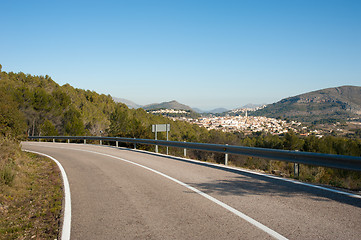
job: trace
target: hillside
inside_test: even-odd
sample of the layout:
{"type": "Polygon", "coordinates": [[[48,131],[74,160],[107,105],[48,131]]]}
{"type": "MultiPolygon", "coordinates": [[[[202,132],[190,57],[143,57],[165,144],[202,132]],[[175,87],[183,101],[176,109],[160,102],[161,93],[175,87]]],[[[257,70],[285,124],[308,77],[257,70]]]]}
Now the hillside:
{"type": "Polygon", "coordinates": [[[24,117],[26,129],[24,133],[31,135],[82,135],[87,134],[96,135],[108,128],[110,123],[109,118],[110,113],[114,111],[116,105],[109,95],[100,94],[87,90],[78,89],[74,88],[68,84],[61,86],[52,80],[48,75],[44,76],[31,76],[30,74],[7,72],[0,72],[0,90],[7,94],[8,101],[13,101],[24,117]]]}
{"type": "Polygon", "coordinates": [[[294,119],[299,121],[308,122],[321,121],[344,120],[351,117],[356,118],[361,118],[361,87],[353,86],[340,86],[342,87],[329,88],[311,92],[287,98],[273,104],[271,104],[266,107],[255,112],[255,115],[260,115],[270,117],[280,117],[294,119]]]}
{"type": "Polygon", "coordinates": [[[172,101],[159,103],[151,104],[144,106],[143,109],[148,110],[166,109],[183,110],[193,111],[194,110],[190,107],[186,105],[180,103],[174,100],[172,101]]]}
{"type": "MultiPolygon", "coordinates": [[[[34,76],[20,72],[18,73],[1,71],[1,64],[0,67],[0,96],[2,100],[0,102],[0,136],[9,137],[13,136],[20,137],[27,135],[43,136],[62,135],[92,135],[99,136],[101,131],[103,135],[113,136],[145,138],[152,138],[154,137],[151,131],[151,125],[155,124],[172,123],[172,129],[170,139],[182,141],[189,140],[196,140],[201,141],[200,136],[207,136],[207,130],[203,128],[183,122],[173,121],[166,117],[149,114],[144,109],[130,109],[124,104],[115,102],[110,95],[99,94],[93,91],[74,88],[68,84],[61,86],[54,81],[49,75],[41,76],[34,76]]],[[[174,107],[177,103],[174,100],[170,106],[174,107]]]]}

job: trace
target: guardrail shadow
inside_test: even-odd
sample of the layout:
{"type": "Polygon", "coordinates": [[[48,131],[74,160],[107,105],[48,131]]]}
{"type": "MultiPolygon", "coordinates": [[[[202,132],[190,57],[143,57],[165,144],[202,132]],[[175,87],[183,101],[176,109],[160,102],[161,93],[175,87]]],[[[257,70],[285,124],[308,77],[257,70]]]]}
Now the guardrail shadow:
{"type": "MultiPolygon", "coordinates": [[[[219,170],[236,174],[236,176],[230,176],[230,179],[217,180],[210,182],[199,183],[185,182],[188,184],[208,194],[214,193],[226,196],[229,195],[262,195],[279,196],[289,198],[299,196],[317,201],[335,201],[361,208],[361,198],[358,198],[313,187],[292,182],[286,181],[280,177],[277,179],[268,177],[272,175],[260,175],[253,173],[242,171],[242,169],[234,169],[225,167],[221,165],[207,164],[207,162],[197,162],[190,159],[167,155],[161,155],[156,153],[124,148],[117,148],[120,150],[137,152],[169,159],[175,161],[180,161],[192,165],[196,165],[219,170]]],[[[328,186],[321,186],[327,188],[334,189],[328,186]]]]}

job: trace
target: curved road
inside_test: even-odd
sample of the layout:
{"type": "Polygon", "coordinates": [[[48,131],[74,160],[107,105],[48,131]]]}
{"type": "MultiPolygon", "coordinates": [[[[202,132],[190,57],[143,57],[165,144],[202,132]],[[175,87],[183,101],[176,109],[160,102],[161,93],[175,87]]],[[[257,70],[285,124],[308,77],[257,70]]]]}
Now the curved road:
{"type": "Polygon", "coordinates": [[[23,149],[45,153],[57,159],[65,169],[70,185],[72,210],[71,225],[71,239],[270,239],[274,238],[303,239],[361,239],[361,198],[354,197],[240,171],[202,164],[198,162],[127,149],[92,145],[31,142],[22,142],[23,149]]]}

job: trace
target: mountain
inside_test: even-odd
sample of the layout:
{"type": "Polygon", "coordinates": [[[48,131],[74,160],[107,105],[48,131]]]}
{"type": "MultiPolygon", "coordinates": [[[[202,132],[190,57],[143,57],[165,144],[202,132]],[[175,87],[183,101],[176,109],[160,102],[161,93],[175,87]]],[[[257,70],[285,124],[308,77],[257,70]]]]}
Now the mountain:
{"type": "Polygon", "coordinates": [[[126,99],[113,97],[113,100],[116,102],[122,103],[127,105],[129,107],[127,108],[135,109],[142,108],[142,105],[137,104],[131,101],[126,99]]]}
{"type": "Polygon", "coordinates": [[[218,108],[208,111],[205,112],[207,113],[212,113],[216,114],[219,113],[223,113],[229,111],[228,109],[224,108],[218,108]]]}
{"type": "Polygon", "coordinates": [[[194,112],[199,113],[203,113],[206,112],[198,108],[192,108],[194,112]]]}
{"type": "Polygon", "coordinates": [[[119,98],[113,97],[113,100],[116,102],[122,103],[127,105],[129,107],[127,108],[135,109],[142,108],[146,110],[167,109],[183,110],[187,110],[198,113],[221,113],[229,111],[227,110],[229,109],[221,108],[217,108],[209,111],[205,111],[197,108],[192,108],[189,106],[180,103],[174,100],[172,101],[159,103],[149,104],[144,106],[137,104],[132,101],[123,98],[119,98]]]}
{"type": "Polygon", "coordinates": [[[148,110],[166,109],[184,110],[187,110],[192,111],[194,110],[190,107],[186,105],[180,103],[174,100],[173,101],[167,102],[158,103],[146,105],[147,106],[143,106],[143,109],[148,110]]]}
{"type": "Polygon", "coordinates": [[[344,120],[351,117],[361,118],[361,87],[355,86],[340,86],[342,87],[329,88],[311,92],[283,99],[276,103],[268,105],[266,107],[255,112],[255,115],[261,115],[269,117],[284,117],[305,122],[321,121],[344,120]]]}

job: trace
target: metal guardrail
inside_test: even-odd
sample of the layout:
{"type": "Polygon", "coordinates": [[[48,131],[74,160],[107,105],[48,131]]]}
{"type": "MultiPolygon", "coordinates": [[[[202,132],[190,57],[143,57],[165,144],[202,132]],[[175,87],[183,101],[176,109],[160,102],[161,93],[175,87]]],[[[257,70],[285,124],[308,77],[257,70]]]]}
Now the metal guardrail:
{"type": "Polygon", "coordinates": [[[295,163],[312,165],[342,169],[361,171],[361,157],[340,155],[303,152],[284,150],[261,148],[237,146],[231,145],[211,144],[187,142],[142,139],[115,137],[101,137],[79,136],[30,136],[27,138],[34,140],[48,139],[59,140],[83,140],[85,144],[87,140],[95,140],[116,142],[116,146],[118,146],[118,142],[140,144],[155,145],[173,147],[188,149],[223,153],[227,156],[230,154],[243,155],[270,159],[295,163]]]}

